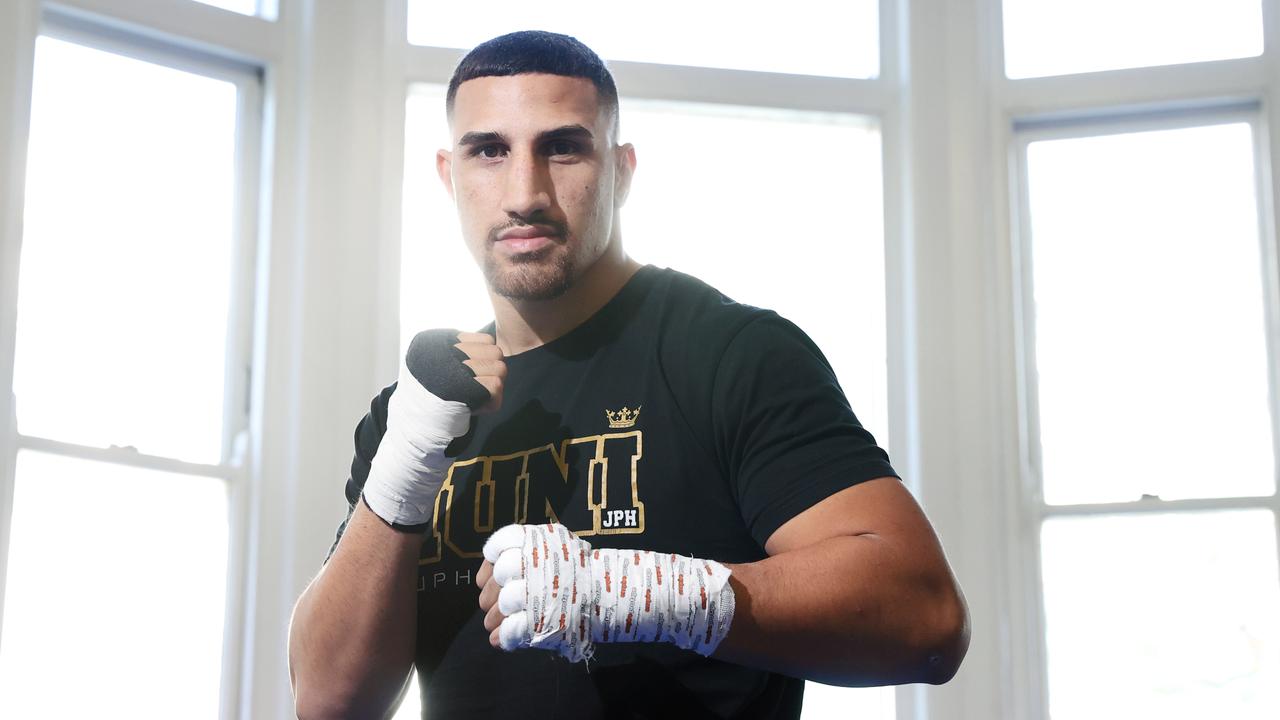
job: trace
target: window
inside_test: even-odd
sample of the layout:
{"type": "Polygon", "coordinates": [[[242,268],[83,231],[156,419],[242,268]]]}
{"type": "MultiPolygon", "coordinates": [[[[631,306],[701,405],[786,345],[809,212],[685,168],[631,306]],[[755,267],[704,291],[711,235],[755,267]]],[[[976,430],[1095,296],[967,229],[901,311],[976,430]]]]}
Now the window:
{"type": "Polygon", "coordinates": [[[871,79],[879,74],[879,4],[876,0],[830,3],[813,0],[781,4],[765,0],[681,2],[677,0],[651,0],[645,3],[632,3],[604,16],[591,0],[559,0],[551,5],[504,1],[486,4],[486,22],[475,23],[475,9],[466,5],[435,0],[408,0],[408,39],[412,44],[466,49],[499,35],[523,29],[550,29],[576,37],[608,60],[871,79]]]}
{"type": "Polygon", "coordinates": [[[1262,0],[1018,0],[1003,0],[1006,72],[1012,79],[1256,56],[1263,52],[1262,0]]]}
{"type": "Polygon", "coordinates": [[[1275,717],[1280,705],[1280,629],[1275,520],[1271,510],[1248,510],[1118,514],[1059,514],[1046,519],[1041,534],[1047,638],[1050,713],[1053,719],[1143,716],[1182,719],[1226,717],[1256,720],[1275,717]]]}
{"type": "Polygon", "coordinates": [[[235,439],[247,423],[246,393],[249,235],[243,221],[248,190],[239,176],[252,137],[258,78],[250,72],[195,60],[101,41],[127,55],[99,49],[79,30],[61,35],[56,26],[37,40],[29,142],[13,392],[17,403],[17,456],[0,653],[0,715],[8,717],[126,715],[140,718],[219,717],[225,647],[236,634],[225,622],[234,615],[233,548],[239,545],[231,510],[240,477],[235,439]]]}
{"type": "Polygon", "coordinates": [[[1215,713],[1236,718],[1272,717],[1280,712],[1280,583],[1277,579],[1275,496],[1275,400],[1266,340],[1268,283],[1258,201],[1254,111],[1132,122],[1110,132],[1086,125],[1024,131],[1028,276],[1031,349],[1033,460],[1042,491],[1040,540],[1050,716],[1055,720],[1135,714],[1187,719],[1215,713]]]}
{"type": "Polygon", "coordinates": [[[272,8],[264,7],[270,3],[274,3],[274,0],[195,0],[198,2],[231,11],[247,15],[256,15],[263,14],[264,10],[269,10],[272,8]]]}
{"type": "Polygon", "coordinates": [[[1027,148],[1036,326],[1037,383],[1045,501],[1053,505],[1088,503],[1271,495],[1275,489],[1262,262],[1251,126],[1234,124],[1031,142],[1027,148]]]}

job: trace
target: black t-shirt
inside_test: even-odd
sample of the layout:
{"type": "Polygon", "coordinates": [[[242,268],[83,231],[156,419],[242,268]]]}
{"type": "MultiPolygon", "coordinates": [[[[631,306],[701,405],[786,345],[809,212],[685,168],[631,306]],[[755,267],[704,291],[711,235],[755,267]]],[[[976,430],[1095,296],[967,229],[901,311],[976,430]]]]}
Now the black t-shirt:
{"type": "MultiPolygon", "coordinates": [[[[653,718],[670,716],[720,718],[799,718],[803,687],[802,680],[703,657],[668,644],[599,644],[590,665],[573,664],[546,650],[498,651],[489,645],[474,581],[487,535],[508,523],[560,522],[596,547],[656,550],[740,564],[765,558],[764,542],[781,524],[834,492],[869,479],[897,475],[883,450],[858,422],[822,353],[800,329],[771,311],[735,303],[697,279],[672,270],[645,266],[595,315],[557,340],[506,359],[508,372],[501,411],[473,419],[470,432],[451,446],[457,457],[437,500],[434,520],[422,547],[419,573],[417,658],[425,718],[653,718]]],[[[393,384],[378,395],[355,431],[355,455],[345,495],[353,508],[383,433],[393,384]]]]}

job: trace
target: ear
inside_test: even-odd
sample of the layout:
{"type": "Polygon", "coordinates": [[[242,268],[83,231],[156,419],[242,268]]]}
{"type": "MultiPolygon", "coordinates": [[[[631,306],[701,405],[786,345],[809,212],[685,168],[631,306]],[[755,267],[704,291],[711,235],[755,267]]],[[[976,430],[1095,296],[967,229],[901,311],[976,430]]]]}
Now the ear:
{"type": "Polygon", "coordinates": [[[456,201],[451,173],[452,163],[452,152],[441,149],[437,151],[436,159],[437,171],[441,181],[444,185],[451,199],[456,201]]]}
{"type": "Polygon", "coordinates": [[[625,203],[628,196],[636,164],[636,157],[634,147],[631,143],[627,143],[615,149],[615,177],[614,200],[615,207],[622,207],[625,203]]]}

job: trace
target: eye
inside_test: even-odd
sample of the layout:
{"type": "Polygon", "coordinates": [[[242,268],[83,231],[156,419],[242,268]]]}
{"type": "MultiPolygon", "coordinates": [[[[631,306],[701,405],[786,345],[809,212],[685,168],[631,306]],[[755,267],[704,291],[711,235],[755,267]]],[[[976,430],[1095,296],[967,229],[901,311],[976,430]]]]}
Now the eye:
{"type": "Polygon", "coordinates": [[[489,144],[475,147],[471,155],[481,157],[487,159],[495,159],[499,157],[503,149],[500,145],[494,144],[489,144]]]}
{"type": "Polygon", "coordinates": [[[576,154],[579,150],[578,144],[565,140],[555,140],[549,146],[549,150],[552,155],[565,155],[576,154]]]}

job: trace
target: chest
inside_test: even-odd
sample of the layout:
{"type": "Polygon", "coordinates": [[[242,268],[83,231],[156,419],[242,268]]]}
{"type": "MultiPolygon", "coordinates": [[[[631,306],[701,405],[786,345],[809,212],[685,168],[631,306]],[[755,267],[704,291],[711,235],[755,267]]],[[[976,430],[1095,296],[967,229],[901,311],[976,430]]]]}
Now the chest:
{"type": "Polygon", "coordinates": [[[501,412],[475,419],[471,432],[454,447],[458,452],[437,500],[433,525],[422,544],[419,591],[430,594],[460,591],[480,565],[482,545],[492,532],[510,523],[561,523],[596,547],[616,547],[671,552],[736,562],[757,559],[763,555],[746,531],[735,498],[710,446],[711,429],[692,425],[686,408],[703,398],[675,396],[657,359],[643,346],[614,347],[588,358],[527,366],[511,363],[501,412]]]}

